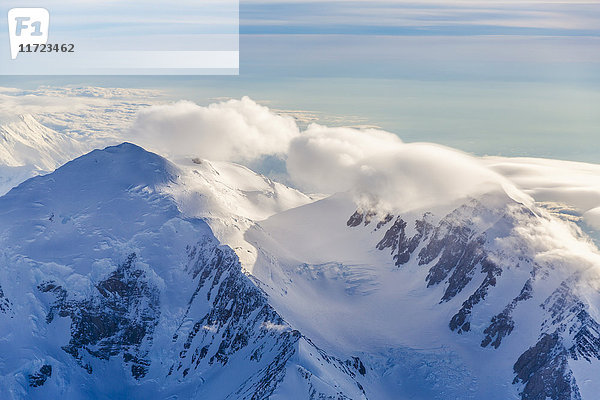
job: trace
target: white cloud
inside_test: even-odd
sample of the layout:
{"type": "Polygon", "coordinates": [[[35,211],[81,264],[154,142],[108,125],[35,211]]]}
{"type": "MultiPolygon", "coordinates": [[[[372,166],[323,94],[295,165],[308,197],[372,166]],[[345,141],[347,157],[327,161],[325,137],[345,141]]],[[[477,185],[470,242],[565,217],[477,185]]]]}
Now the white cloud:
{"type": "Polygon", "coordinates": [[[592,227],[596,229],[600,229],[600,206],[588,210],[583,213],[583,218],[586,223],[592,227]]]}
{"type": "Polygon", "coordinates": [[[312,124],[303,132],[292,117],[281,115],[245,97],[240,100],[230,100],[203,107],[187,102],[149,107],[140,113],[133,129],[133,137],[125,137],[157,152],[172,157],[198,157],[214,160],[234,161],[254,166],[263,156],[274,156],[283,160],[287,169],[288,181],[304,190],[325,193],[352,190],[361,201],[376,202],[381,207],[406,209],[416,205],[433,205],[500,189],[521,201],[528,201],[530,196],[537,201],[563,203],[576,211],[590,227],[600,228],[600,165],[552,160],[497,157],[476,157],[439,145],[423,143],[403,143],[396,135],[377,129],[360,129],[312,124]]]}
{"type": "Polygon", "coordinates": [[[382,131],[371,129],[362,131],[350,128],[330,128],[312,123],[304,133],[293,140],[290,147],[287,163],[288,171],[295,183],[308,190],[326,192],[348,190],[354,180],[360,161],[378,155],[383,150],[403,145],[401,141],[396,135],[382,131]]]}
{"type": "Polygon", "coordinates": [[[0,194],[3,194],[29,177],[48,172],[68,161],[96,148],[100,148],[125,141],[121,134],[132,122],[138,110],[159,99],[161,95],[158,91],[137,89],[103,88],[81,86],[53,87],[44,86],[34,89],[17,89],[0,87],[0,157],[0,194]]]}
{"type": "Polygon", "coordinates": [[[59,88],[42,86],[36,89],[26,90],[0,87],[0,123],[17,120],[19,115],[28,114],[76,114],[90,113],[92,108],[110,108],[119,105],[119,101],[126,102],[147,102],[151,99],[159,98],[159,92],[150,90],[114,88],[103,88],[82,86],[66,87],[59,88]]]}
{"type": "Polygon", "coordinates": [[[574,209],[578,214],[583,216],[584,221],[593,228],[600,229],[600,165],[586,163],[556,160],[529,158],[486,157],[482,160],[489,168],[506,177],[521,190],[529,195],[539,202],[554,202],[564,204],[574,209]]]}
{"type": "Polygon", "coordinates": [[[174,157],[198,157],[212,160],[241,162],[251,165],[265,156],[275,156],[285,160],[290,182],[304,190],[323,193],[353,191],[361,201],[376,203],[380,207],[393,208],[432,205],[511,186],[509,182],[486,167],[476,158],[449,148],[431,144],[405,144],[394,134],[376,129],[360,129],[344,127],[328,127],[312,123],[305,131],[301,131],[293,118],[277,114],[245,96],[240,100],[231,100],[204,107],[188,102],[154,106],[141,111],[132,130],[134,141],[151,150],[174,157]]]}
{"type": "Polygon", "coordinates": [[[597,295],[600,284],[600,254],[597,246],[582,233],[581,229],[573,224],[569,224],[538,209],[538,216],[534,220],[530,220],[526,216],[520,215],[521,223],[516,226],[512,236],[495,238],[495,242],[503,255],[507,254],[529,257],[538,265],[550,267],[555,273],[550,277],[545,275],[544,279],[554,279],[557,284],[567,277],[572,280],[574,271],[579,278],[573,280],[573,287],[579,290],[586,290],[591,286],[597,295]]]}
{"type": "Polygon", "coordinates": [[[393,134],[377,130],[362,130],[347,128],[329,128],[312,124],[303,134],[292,140],[287,163],[289,173],[293,181],[305,189],[323,192],[352,190],[362,201],[388,209],[407,209],[450,202],[463,197],[480,195],[487,192],[505,189],[515,196],[516,191],[508,181],[498,174],[487,168],[476,158],[455,150],[434,144],[422,143],[405,144],[393,134]]]}
{"type": "Polygon", "coordinates": [[[450,202],[463,197],[474,196],[495,190],[507,190],[513,195],[520,196],[507,179],[483,165],[480,159],[446,147],[423,143],[404,144],[395,134],[376,129],[360,129],[345,127],[329,127],[313,123],[302,132],[292,117],[280,115],[246,97],[239,100],[230,100],[203,107],[190,102],[180,102],[168,105],[156,105],[141,111],[133,127],[131,140],[149,149],[172,158],[197,157],[219,161],[231,161],[254,165],[265,156],[274,156],[285,161],[289,182],[306,191],[325,193],[351,191],[357,196],[357,200],[388,209],[408,208],[450,202]]]}
{"type": "Polygon", "coordinates": [[[211,333],[216,333],[218,330],[218,325],[214,324],[215,325],[203,325],[202,328],[204,330],[211,333]]]}
{"type": "Polygon", "coordinates": [[[281,324],[277,324],[270,321],[266,321],[268,322],[263,322],[261,326],[265,329],[270,330],[282,332],[291,330],[289,329],[291,328],[287,325],[281,324]]]}
{"type": "Polygon", "coordinates": [[[184,101],[173,104],[154,106],[140,112],[132,130],[133,137],[137,143],[161,154],[193,156],[219,161],[224,160],[242,162],[248,162],[266,155],[282,155],[286,153],[290,140],[299,134],[299,130],[293,118],[274,114],[266,107],[260,105],[245,96],[240,100],[231,100],[203,107],[190,102],[184,101]]]}

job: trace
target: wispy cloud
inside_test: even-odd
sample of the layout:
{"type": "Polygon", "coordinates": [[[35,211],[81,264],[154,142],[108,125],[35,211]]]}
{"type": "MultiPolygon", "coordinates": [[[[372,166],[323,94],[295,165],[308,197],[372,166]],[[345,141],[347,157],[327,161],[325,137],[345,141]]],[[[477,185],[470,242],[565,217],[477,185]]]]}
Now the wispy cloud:
{"type": "Polygon", "coordinates": [[[405,1],[340,1],[330,0],[322,2],[306,1],[253,1],[242,5],[241,11],[242,33],[297,33],[330,34],[334,33],[408,35],[479,35],[486,34],[575,35],[600,35],[600,4],[596,2],[506,1],[427,1],[423,2],[405,1]]]}

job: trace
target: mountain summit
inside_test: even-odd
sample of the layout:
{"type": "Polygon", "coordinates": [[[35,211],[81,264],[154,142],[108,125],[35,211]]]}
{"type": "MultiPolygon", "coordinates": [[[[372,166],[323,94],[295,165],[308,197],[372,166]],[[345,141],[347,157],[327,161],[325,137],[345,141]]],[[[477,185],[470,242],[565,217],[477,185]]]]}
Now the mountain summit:
{"type": "Polygon", "coordinates": [[[92,393],[99,398],[139,398],[181,396],[188,398],[267,398],[276,390],[292,392],[302,387],[299,397],[307,397],[311,392],[329,395],[345,392],[347,397],[356,398],[363,396],[355,377],[357,373],[352,365],[327,355],[291,326],[269,305],[267,297],[243,274],[236,254],[217,240],[206,222],[182,215],[172,196],[164,191],[168,185],[175,185],[181,171],[166,160],[134,145],[128,143],[92,152],[69,163],[48,175],[30,179],[0,199],[2,234],[2,266],[0,270],[3,368],[1,389],[3,398],[83,398],[92,393]],[[330,380],[320,381],[321,374],[331,376],[330,380]]]}

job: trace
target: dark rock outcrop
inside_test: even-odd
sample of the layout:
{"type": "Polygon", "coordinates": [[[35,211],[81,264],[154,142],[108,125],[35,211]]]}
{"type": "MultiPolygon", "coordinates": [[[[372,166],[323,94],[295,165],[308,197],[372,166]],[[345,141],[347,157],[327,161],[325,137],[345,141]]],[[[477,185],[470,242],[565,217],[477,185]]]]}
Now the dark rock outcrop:
{"type": "Polygon", "coordinates": [[[579,297],[575,295],[567,282],[563,282],[560,287],[553,292],[546,301],[542,304],[542,308],[546,310],[550,315],[551,320],[545,322],[544,328],[548,330],[554,329],[570,337],[572,345],[568,349],[569,354],[574,360],[584,359],[589,362],[593,359],[600,360],[600,325],[590,314],[588,310],[588,306],[581,301],[579,297]]]}
{"type": "Polygon", "coordinates": [[[504,337],[508,336],[513,331],[515,324],[511,316],[512,312],[516,307],[518,303],[532,298],[532,287],[531,280],[527,280],[519,295],[512,300],[505,308],[502,312],[496,315],[491,319],[490,324],[484,331],[485,337],[481,343],[481,347],[486,347],[491,344],[491,346],[497,349],[500,345],[504,337]]]}
{"type": "Polygon", "coordinates": [[[352,227],[356,227],[360,225],[363,221],[364,217],[363,213],[357,210],[349,219],[347,222],[347,226],[352,227]]]}
{"type": "Polygon", "coordinates": [[[51,324],[57,312],[60,317],[69,317],[71,321],[71,336],[68,344],[63,346],[63,350],[73,356],[83,368],[92,374],[92,365],[86,360],[89,356],[104,360],[122,354],[123,361],[130,365],[131,375],[137,379],[143,378],[147,372],[150,361],[146,358],[149,346],[152,342],[152,335],[160,313],[159,306],[159,291],[147,278],[144,271],[136,267],[136,255],[134,253],[110,275],[95,286],[95,291],[90,298],[83,300],[70,300],[67,290],[53,282],[46,282],[37,287],[40,291],[54,294],[55,299],[47,315],[47,322],[51,324]]]}
{"type": "Polygon", "coordinates": [[[1,285],[0,286],[0,312],[3,313],[7,313],[11,308],[11,303],[10,301],[5,295],[1,285]]]}
{"type": "Polygon", "coordinates": [[[377,249],[382,250],[390,248],[396,265],[399,267],[407,263],[410,259],[412,253],[416,250],[420,243],[428,237],[433,227],[428,220],[430,214],[425,214],[422,219],[415,221],[415,229],[416,233],[410,238],[407,237],[406,232],[407,223],[399,216],[394,223],[386,232],[382,240],[376,245],[377,249]]]}
{"type": "Polygon", "coordinates": [[[486,258],[480,262],[481,264],[481,272],[485,274],[483,281],[475,292],[464,302],[459,310],[452,318],[449,325],[450,329],[458,333],[467,332],[470,330],[470,323],[469,318],[471,314],[473,307],[484,299],[487,295],[490,287],[496,286],[496,278],[501,275],[502,271],[497,265],[486,258]]]}
{"type": "Polygon", "coordinates": [[[428,265],[437,259],[438,261],[430,268],[426,279],[428,287],[439,284],[448,278],[448,285],[441,301],[448,301],[461,291],[471,280],[475,269],[478,265],[482,265],[486,255],[484,248],[486,237],[484,233],[480,233],[472,220],[479,210],[473,207],[462,206],[442,219],[434,231],[431,239],[419,253],[419,265],[428,265]]]}
{"type": "Polygon", "coordinates": [[[544,334],[539,341],[520,356],[513,368],[516,375],[513,384],[519,383],[524,385],[520,395],[523,400],[580,400],[581,396],[574,377],[568,365],[568,351],[564,346],[558,332],[550,334],[544,334]]]}
{"type": "Polygon", "coordinates": [[[44,364],[39,370],[39,371],[35,373],[28,376],[29,386],[34,387],[39,387],[44,385],[48,378],[50,378],[52,374],[52,366],[48,364],[44,364]]]}
{"type": "MultiPolygon", "coordinates": [[[[307,343],[313,350],[313,354],[351,378],[356,375],[344,363],[324,353],[298,331],[291,328],[269,304],[265,294],[242,273],[238,258],[230,248],[218,245],[217,240],[205,239],[188,248],[188,271],[197,282],[197,287],[189,301],[189,306],[185,318],[194,318],[188,313],[195,302],[209,302],[208,313],[198,316],[190,330],[180,326],[172,340],[181,347],[178,360],[171,366],[169,375],[178,376],[182,379],[193,372],[201,374],[215,364],[226,366],[233,361],[245,363],[251,375],[226,398],[236,399],[268,399],[285,377],[289,359],[297,354],[300,341],[307,343]]],[[[317,391],[314,398],[326,398],[317,391]]],[[[310,381],[306,384],[312,388],[310,381]]]]}

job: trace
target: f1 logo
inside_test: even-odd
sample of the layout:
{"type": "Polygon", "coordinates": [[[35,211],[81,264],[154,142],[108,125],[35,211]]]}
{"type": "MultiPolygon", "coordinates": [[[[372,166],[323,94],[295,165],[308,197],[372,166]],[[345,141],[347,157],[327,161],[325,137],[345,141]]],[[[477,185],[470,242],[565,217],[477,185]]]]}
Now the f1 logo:
{"type": "Polygon", "coordinates": [[[19,52],[23,46],[37,44],[46,44],[48,40],[49,20],[49,13],[47,9],[43,8],[14,8],[8,11],[8,21],[11,52],[11,59],[16,59],[19,52]]]}

